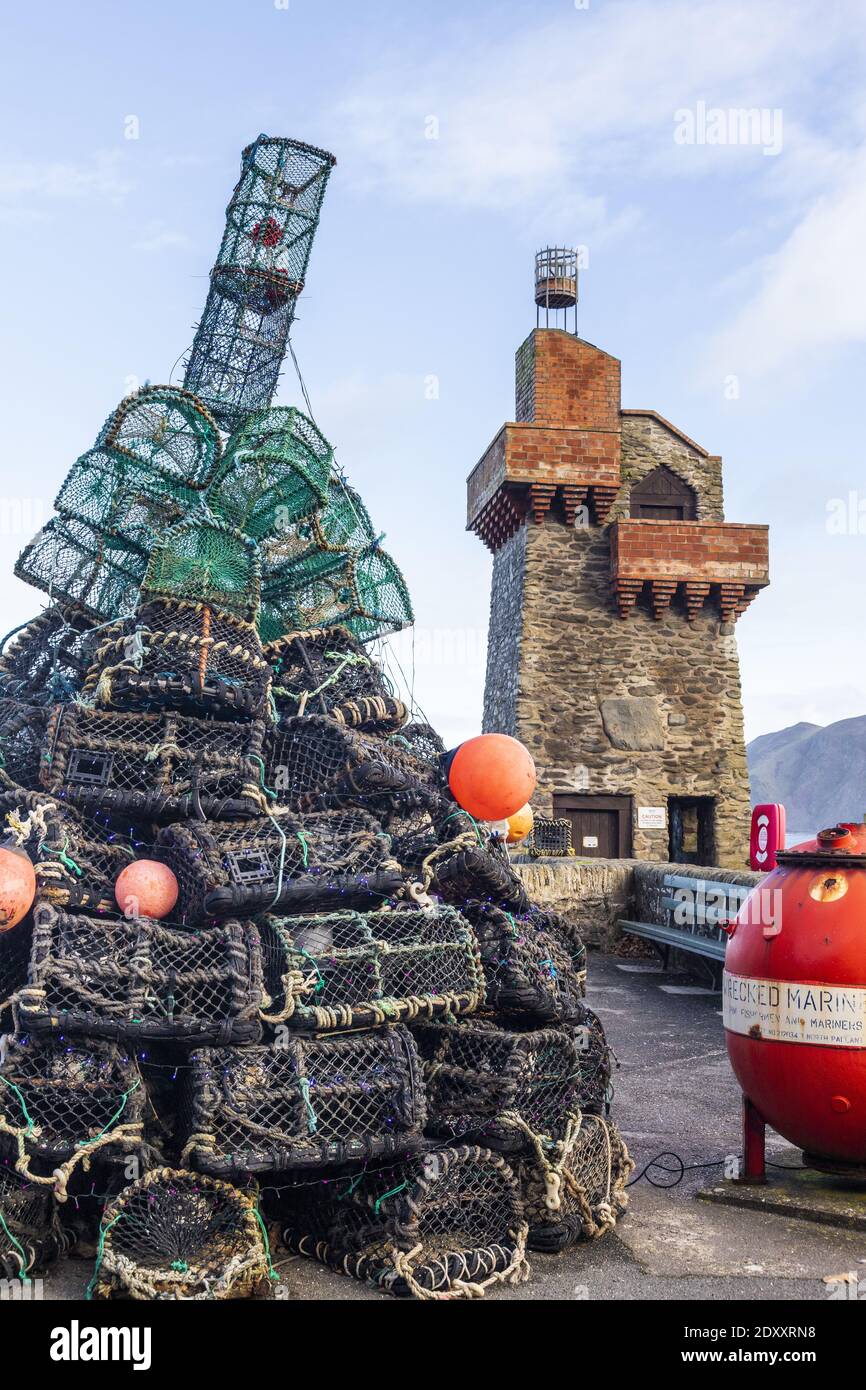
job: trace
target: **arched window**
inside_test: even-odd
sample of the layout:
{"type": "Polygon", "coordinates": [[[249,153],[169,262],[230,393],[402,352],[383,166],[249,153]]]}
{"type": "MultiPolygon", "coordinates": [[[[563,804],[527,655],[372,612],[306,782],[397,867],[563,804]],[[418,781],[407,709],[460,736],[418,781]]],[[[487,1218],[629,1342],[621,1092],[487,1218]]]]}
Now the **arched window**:
{"type": "Polygon", "coordinates": [[[649,473],[632,487],[630,495],[630,517],[635,518],[651,518],[665,520],[695,520],[697,515],[696,495],[693,489],[666,466],[661,465],[649,473]]]}

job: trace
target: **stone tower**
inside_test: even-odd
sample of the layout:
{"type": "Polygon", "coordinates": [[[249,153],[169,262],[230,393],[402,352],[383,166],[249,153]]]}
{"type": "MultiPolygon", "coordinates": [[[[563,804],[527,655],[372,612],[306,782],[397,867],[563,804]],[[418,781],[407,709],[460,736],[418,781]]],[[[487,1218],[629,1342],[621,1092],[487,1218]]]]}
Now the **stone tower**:
{"type": "MultiPolygon", "coordinates": [[[[538,768],[537,813],[571,818],[576,853],[742,867],[747,859],[750,810],[735,623],[760,588],[768,584],[768,527],[724,521],[721,462],[653,410],[622,409],[619,360],[562,328],[537,327],[517,350],[515,422],[503,425],[468,479],[468,525],[494,553],[483,729],[513,734],[529,747],[538,768]]],[[[536,297],[546,320],[576,301],[576,268],[569,288],[569,253],[546,251],[537,258],[536,297]],[[558,256],[555,305],[550,295],[552,254],[558,256]]]]}

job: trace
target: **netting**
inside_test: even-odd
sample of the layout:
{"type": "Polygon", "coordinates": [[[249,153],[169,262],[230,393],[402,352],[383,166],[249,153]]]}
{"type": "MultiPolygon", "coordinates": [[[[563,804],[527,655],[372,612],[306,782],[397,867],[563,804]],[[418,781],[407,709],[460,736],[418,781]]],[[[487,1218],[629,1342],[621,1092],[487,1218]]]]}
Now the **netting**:
{"type": "Polygon", "coordinates": [[[264,647],[264,654],[273,667],[273,694],[278,713],[285,718],[306,713],[328,714],[346,704],[367,698],[390,698],[393,693],[386,684],[381,669],[347,629],[335,628],[288,634],[264,647]]]}
{"type": "Polygon", "coordinates": [[[140,605],[136,617],[104,629],[81,692],[85,701],[107,708],[142,709],[177,709],[200,713],[211,711],[237,717],[264,718],[269,709],[270,668],[264,657],[255,626],[201,603],[153,599],[140,605]]]}
{"type": "Polygon", "coordinates": [[[392,735],[390,740],[399,746],[408,747],[413,755],[439,767],[440,756],[446,751],[443,741],[433,728],[426,724],[413,722],[403,726],[399,732],[392,735]]]}
{"type": "Polygon", "coordinates": [[[96,446],[126,457],[138,466],[142,480],[147,483],[156,474],[170,484],[198,490],[206,487],[213,478],[221,457],[221,442],[216,422],[203,403],[187,390],[167,385],[147,385],[125,398],[110,416],[97,437],[96,446]]]}
{"type": "Polygon", "coordinates": [[[542,1023],[576,1021],[582,1016],[582,982],[574,962],[582,960],[582,943],[563,931],[557,918],[552,914],[531,913],[518,916],[487,903],[467,902],[462,909],[477,934],[486,983],[486,1004],[500,1014],[516,1014],[533,1018],[542,1023]]]}
{"type": "Polygon", "coordinates": [[[290,1248],[396,1296],[424,1299],[455,1299],[481,1296],[486,1288],[501,1282],[517,1284],[529,1276],[525,1256],[526,1227],[518,1185],[511,1170],[499,1155],[471,1145],[427,1152],[381,1170],[371,1169],[310,1189],[289,1189],[283,1195],[285,1218],[284,1240],[290,1248]]]}
{"type": "Polygon", "coordinates": [[[115,921],[68,914],[45,903],[35,907],[29,984],[19,992],[20,1023],[29,1030],[115,1039],[181,1039],[204,1046],[257,1042],[262,1034],[258,1014],[264,998],[260,936],[253,923],[229,922],[192,931],[142,919],[115,921]]]}
{"type": "Polygon", "coordinates": [[[507,1029],[486,1019],[462,1019],[452,1023],[419,1024],[414,1030],[424,1065],[430,1133],[450,1139],[469,1135],[500,1151],[519,1152],[537,1137],[557,1142],[566,1136],[570,1119],[577,1112],[581,1078],[577,1044],[566,1029],[507,1029]]]}
{"type": "Polygon", "coordinates": [[[27,981],[32,944],[32,918],[28,916],[13,929],[0,932],[0,1037],[14,1029],[13,1001],[27,981]]]}
{"type": "Polygon", "coordinates": [[[14,572],[22,580],[47,593],[52,600],[79,606],[99,623],[130,613],[137,604],[139,589],[147,568],[147,558],[137,549],[116,537],[106,536],[76,519],[54,517],[20,553],[14,572]]]}
{"type": "Polygon", "coordinates": [[[225,229],[202,318],[193,341],[184,383],[210,407],[222,427],[230,431],[251,412],[269,406],[274,393],[298,296],[303,288],[310,251],[334,157],[326,152],[298,142],[261,136],[243,151],[240,177],[227,208],[225,229]]]}
{"type": "Polygon", "coordinates": [[[526,913],[531,905],[522,882],[511,866],[507,851],[501,842],[489,837],[482,843],[469,843],[438,859],[435,865],[433,888],[449,902],[459,905],[471,899],[482,900],[493,903],[513,913],[526,913]]]}
{"type": "Polygon", "coordinates": [[[211,1174],[275,1173],[295,1168],[329,1166],[407,1151],[421,1146],[425,1114],[423,1090],[415,1045],[407,1030],[397,1026],[358,1035],[323,1039],[292,1037],[284,1044],[239,1050],[206,1050],[192,1054],[188,1086],[187,1138],[181,1161],[211,1174]]]}
{"type": "Polygon", "coordinates": [[[57,797],[91,810],[122,811],[143,820],[179,820],[194,816],[252,816],[264,805],[262,747],[265,727],[260,720],[245,723],[198,719],[178,713],[111,713],[70,705],[55,707],[49,721],[41,771],[43,786],[57,797]]]}
{"type": "Polygon", "coordinates": [[[159,833],[157,854],[172,867],[180,887],[178,910],[182,920],[193,924],[205,917],[247,915],[278,907],[299,912],[319,912],[338,907],[377,905],[404,887],[400,867],[391,856],[390,841],[377,822],[363,812],[294,816],[278,810],[269,817],[243,823],[191,822],[168,827],[159,833]]]}
{"type": "Polygon", "coordinates": [[[60,1225],[57,1206],[50,1192],[33,1184],[6,1168],[0,1167],[0,1279],[18,1279],[40,1272],[66,1247],[67,1241],[60,1225]]]}
{"type": "Polygon", "coordinates": [[[225,523],[197,518],[181,522],[170,531],[153,551],[142,586],[143,596],[193,601],[223,610],[247,622],[254,622],[258,617],[260,593],[260,560],[257,544],[225,523]]]}
{"type": "Polygon", "coordinates": [[[601,1114],[606,1108],[611,1078],[611,1052],[601,1023],[597,1016],[584,1002],[580,1008],[578,1018],[566,1027],[574,1039],[578,1054],[579,1074],[578,1100],[581,1112],[601,1114]]]}
{"type": "Polygon", "coordinates": [[[269,731],[266,742],[267,783],[277,791],[281,801],[299,809],[323,809],[354,805],[380,810],[414,806],[440,806],[445,783],[439,770],[396,742],[351,729],[330,718],[313,714],[284,719],[276,730],[269,731]]]}
{"type": "Polygon", "coordinates": [[[169,481],[161,475],[153,473],[127,455],[105,448],[94,448],[77,460],[68,474],[55,501],[56,510],[63,516],[84,523],[98,532],[116,537],[146,556],[168,528],[176,524],[191,512],[200,511],[205,515],[200,494],[192,489],[169,481]]]}
{"type": "Polygon", "coordinates": [[[74,1166],[88,1164],[97,1153],[102,1157],[142,1148],[145,1095],[135,1059],[112,1044],[91,1039],[79,1040],[18,1036],[8,1040],[0,1072],[0,1134],[12,1150],[16,1171],[38,1185],[53,1185],[59,1198],[65,1199],[66,1185],[74,1166]],[[31,1159],[48,1159],[55,1169],[47,1178],[31,1165],[31,1159]]]}
{"type": "Polygon", "coordinates": [[[346,553],[339,563],[326,572],[286,579],[272,587],[266,574],[263,586],[260,624],[263,640],[268,643],[287,633],[304,629],[344,625],[362,641],[368,641],[411,624],[413,620],[412,604],[402,574],[392,559],[375,543],[365,550],[346,553]]]}
{"type": "Polygon", "coordinates": [[[218,478],[208,491],[208,502],[213,511],[230,524],[255,539],[273,538],[288,533],[300,518],[308,517],[327,499],[329,478],[333,463],[333,453],[330,446],[310,420],[294,407],[273,407],[249,415],[230,437],[218,478]]]}
{"type": "Polygon", "coordinates": [[[572,841],[572,823],[570,819],[552,819],[535,817],[532,831],[528,845],[529,854],[533,857],[563,857],[573,854],[572,841]]]}
{"type": "Polygon", "coordinates": [[[115,880],[124,867],[149,849],[144,831],[138,831],[135,842],[115,836],[107,829],[77,814],[71,806],[49,797],[45,792],[0,791],[0,825],[28,855],[33,862],[37,881],[37,898],[68,910],[116,914],[118,910],[114,892],[115,880]]]}
{"type": "Polygon", "coordinates": [[[271,1004],[267,1019],[307,1030],[337,1030],[471,1012],[483,1001],[483,980],[475,937],[468,925],[453,909],[442,907],[434,909],[396,908],[365,914],[344,911],[313,917],[271,918],[272,937],[265,936],[265,975],[271,1004]]]}
{"type": "Polygon", "coordinates": [[[200,1174],[156,1168],[125,1189],[105,1210],[101,1224],[102,1244],[92,1284],[93,1296],[99,1299],[166,1300],[210,1300],[267,1297],[275,1279],[255,1196],[200,1174]]]}
{"type": "Polygon", "coordinates": [[[377,539],[371,518],[358,493],[338,476],[330,476],[323,506],[313,514],[303,517],[294,525],[282,525],[269,535],[264,546],[268,592],[276,596],[284,591],[298,588],[307,580],[341,567],[349,555],[368,549],[377,539]]]}
{"type": "Polygon", "coordinates": [[[0,767],[11,780],[19,786],[26,789],[38,787],[42,752],[49,714],[47,706],[34,705],[14,699],[0,698],[0,767]]]}
{"type": "Polygon", "coordinates": [[[554,1253],[568,1248],[582,1238],[592,1239],[605,1235],[625,1212],[628,1204],[626,1182],[634,1166],[619,1132],[613,1122],[598,1116],[583,1116],[580,1128],[561,1160],[559,1171],[560,1182],[552,1186],[538,1162],[520,1160],[516,1167],[522,1190],[529,1229],[527,1245],[530,1249],[545,1253],[554,1253]]]}
{"type": "Polygon", "coordinates": [[[0,659],[0,691],[4,696],[32,703],[53,703],[71,699],[79,692],[88,663],[92,628],[92,621],[82,610],[54,604],[21,628],[15,630],[4,639],[0,659]]]}

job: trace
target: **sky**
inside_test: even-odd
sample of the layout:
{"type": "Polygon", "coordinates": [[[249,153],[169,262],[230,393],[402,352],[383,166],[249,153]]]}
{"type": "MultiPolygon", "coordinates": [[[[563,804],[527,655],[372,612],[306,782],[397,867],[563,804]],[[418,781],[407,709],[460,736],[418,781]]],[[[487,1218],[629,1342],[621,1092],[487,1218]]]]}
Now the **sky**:
{"type": "MultiPolygon", "coordinates": [[[[4,631],[38,612],[45,599],[11,575],[16,554],[48,517],[62,478],[122,397],[144,381],[176,382],[201,309],[242,147],[260,133],[297,137],[337,155],[292,337],[316,419],[410,584],[417,623],[392,642],[388,660],[449,744],[480,730],[491,559],[479,540],[465,531],[465,478],[513,407],[513,351],[534,325],[533,252],[551,243],[582,246],[579,333],[623,360],[623,406],[656,410],[725,461],[727,520],[770,523],[771,584],[737,624],[748,737],[804,720],[824,724],[866,712],[866,652],[860,639],[866,564],[866,486],[862,421],[866,327],[866,28],[862,0],[524,0],[426,5],[344,0],[89,0],[79,7],[48,0],[6,9],[0,69],[0,243],[4,270],[0,370],[3,441],[0,524],[5,560],[0,619],[4,631]]],[[[303,403],[291,363],[282,374],[276,403],[303,403]]]]}

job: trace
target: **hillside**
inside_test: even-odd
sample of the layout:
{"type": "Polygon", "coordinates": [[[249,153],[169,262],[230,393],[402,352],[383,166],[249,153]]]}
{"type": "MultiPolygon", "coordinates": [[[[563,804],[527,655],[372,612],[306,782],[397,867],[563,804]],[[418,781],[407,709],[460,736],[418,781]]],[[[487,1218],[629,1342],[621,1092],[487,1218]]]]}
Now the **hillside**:
{"type": "Polygon", "coordinates": [[[794,829],[813,829],[842,820],[862,820],[866,809],[866,715],[833,723],[825,727],[805,722],[756,738],[747,746],[752,802],[783,802],[786,808],[788,826],[794,829]]]}

